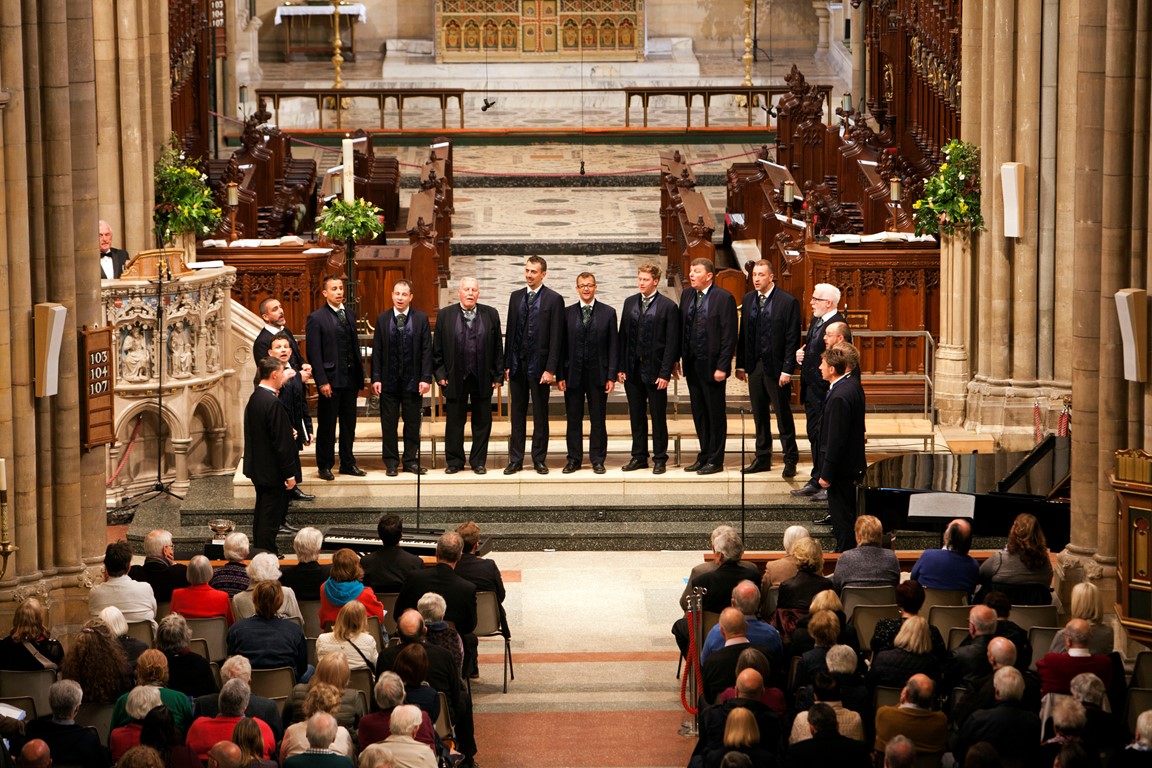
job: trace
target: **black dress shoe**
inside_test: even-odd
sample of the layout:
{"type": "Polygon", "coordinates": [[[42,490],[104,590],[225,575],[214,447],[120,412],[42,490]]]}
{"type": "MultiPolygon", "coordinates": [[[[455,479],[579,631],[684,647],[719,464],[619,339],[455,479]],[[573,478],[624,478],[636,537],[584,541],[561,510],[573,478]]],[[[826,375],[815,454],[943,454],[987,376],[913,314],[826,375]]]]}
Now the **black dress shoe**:
{"type": "Polygon", "coordinates": [[[699,460],[698,460],[683,468],[685,472],[698,472],[701,468],[705,466],[705,463],[699,460]]]}
{"type": "Polygon", "coordinates": [[[330,468],[322,468],[317,471],[320,479],[327,481],[333,481],[335,478],[330,468]]]}
{"type": "Polygon", "coordinates": [[[593,472],[596,474],[606,474],[606,469],[603,463],[593,463],[592,466],[593,472]]]}
{"type": "Polygon", "coordinates": [[[698,475],[709,475],[718,473],[724,470],[723,466],[716,464],[704,464],[697,472],[698,475]]]}
{"type": "Polygon", "coordinates": [[[549,469],[547,465],[543,462],[533,462],[533,466],[535,470],[538,474],[545,475],[549,473],[549,469]]]}
{"type": "Polygon", "coordinates": [[[810,496],[818,493],[820,489],[819,486],[811,483],[808,483],[800,488],[791,490],[790,493],[794,496],[810,496]]]}
{"type": "Polygon", "coordinates": [[[829,514],[821,518],[813,520],[813,523],[819,525],[831,525],[832,521],[831,515],[829,514]]]}
{"type": "Polygon", "coordinates": [[[315,495],[304,493],[299,486],[295,486],[290,495],[290,500],[306,502],[314,501],[316,497],[315,495]]]}
{"type": "Polygon", "coordinates": [[[639,458],[632,458],[628,463],[621,468],[623,472],[628,472],[640,469],[646,468],[649,466],[647,461],[639,458]]]}
{"type": "Polygon", "coordinates": [[[755,459],[752,463],[741,470],[742,474],[751,474],[769,471],[771,468],[771,462],[759,459],[755,459]]]}
{"type": "Polygon", "coordinates": [[[485,465],[478,465],[480,466],[473,467],[472,471],[478,475],[484,475],[487,471],[485,465]]]}
{"type": "Polygon", "coordinates": [[[782,473],[782,477],[786,479],[791,479],[797,475],[796,464],[794,463],[786,463],[784,469],[782,473]]]}
{"type": "Polygon", "coordinates": [[[570,474],[575,472],[581,468],[580,464],[574,461],[568,461],[562,470],[562,474],[570,474]]]}
{"type": "Polygon", "coordinates": [[[653,475],[660,475],[666,472],[666,462],[655,462],[653,468],[653,475]]]}
{"type": "Polygon", "coordinates": [[[349,475],[362,477],[366,476],[367,472],[358,467],[356,464],[352,464],[346,467],[342,465],[340,468],[339,473],[343,475],[349,475]]]}
{"type": "Polygon", "coordinates": [[[818,492],[809,497],[809,501],[818,502],[823,502],[827,501],[828,497],[827,490],[822,488],[818,492]]]}
{"type": "Polygon", "coordinates": [[[385,470],[388,477],[396,477],[398,474],[398,468],[394,466],[387,466],[385,470]]]}
{"type": "Polygon", "coordinates": [[[445,469],[445,474],[455,474],[462,471],[463,467],[459,466],[447,466],[445,469]]]}
{"type": "Polygon", "coordinates": [[[409,473],[422,475],[427,473],[427,468],[415,463],[405,464],[403,470],[404,472],[409,473]]]}
{"type": "Polygon", "coordinates": [[[510,462],[503,471],[503,474],[507,475],[511,475],[517,473],[521,471],[523,467],[521,462],[510,462]]]}

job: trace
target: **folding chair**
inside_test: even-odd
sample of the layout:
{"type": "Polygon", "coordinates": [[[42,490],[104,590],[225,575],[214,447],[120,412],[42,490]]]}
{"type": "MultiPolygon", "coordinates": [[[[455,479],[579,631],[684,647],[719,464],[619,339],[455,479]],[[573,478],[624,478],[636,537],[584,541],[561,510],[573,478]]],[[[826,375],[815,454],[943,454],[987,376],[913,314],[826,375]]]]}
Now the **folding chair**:
{"type": "Polygon", "coordinates": [[[878,622],[885,618],[899,618],[900,614],[898,605],[861,605],[856,608],[851,623],[855,626],[861,651],[867,654],[871,655],[871,640],[878,622]]]}
{"type": "Polygon", "coordinates": [[[75,720],[77,724],[92,727],[96,730],[102,744],[106,746],[109,740],[115,706],[114,702],[108,703],[82,703],[75,720]]]}
{"type": "MultiPolygon", "coordinates": [[[[380,593],[376,595],[382,604],[385,610],[383,625],[390,637],[395,637],[398,633],[396,622],[395,609],[398,593],[380,593]]],[[[379,648],[383,652],[383,645],[379,648]]]]}
{"type": "Polygon", "coordinates": [[[0,697],[31,697],[35,703],[36,712],[42,716],[51,712],[48,696],[49,687],[57,680],[56,670],[42,669],[33,671],[22,671],[0,670],[0,697]]]}
{"type": "Polygon", "coordinates": [[[477,603],[477,624],[473,633],[477,639],[498,638],[503,639],[504,649],[504,669],[503,692],[507,693],[508,689],[509,673],[514,681],[514,673],[509,638],[503,635],[500,620],[499,604],[496,593],[489,591],[478,591],[476,595],[477,603]]]}
{"type": "Polygon", "coordinates": [[[200,638],[206,641],[209,661],[223,661],[227,656],[227,638],[228,626],[225,617],[214,617],[210,618],[197,618],[185,619],[193,638],[200,638]]]}
{"type": "Polygon", "coordinates": [[[1152,651],[1143,651],[1137,654],[1132,677],[1131,684],[1133,687],[1144,688],[1152,688],[1152,651]]]}
{"type": "Polygon", "coordinates": [[[323,631],[320,625],[319,616],[320,600],[310,601],[297,600],[304,620],[303,628],[306,637],[315,638],[319,636],[323,631]]]}
{"type": "Polygon", "coordinates": [[[1056,605],[1012,605],[1008,618],[1026,631],[1035,626],[1048,627],[1056,626],[1059,622],[1058,611],[1056,605]]]}
{"type": "Polygon", "coordinates": [[[925,600],[923,609],[929,609],[935,606],[957,606],[968,605],[968,594],[962,590],[945,590],[929,588],[925,588],[925,600]]]}
{"type": "Polygon", "coordinates": [[[845,615],[850,622],[858,605],[890,605],[896,603],[896,597],[895,586],[846,586],[842,589],[840,597],[842,602],[845,615]]]}
{"type": "Polygon", "coordinates": [[[366,713],[370,711],[373,700],[373,676],[371,671],[366,668],[358,668],[350,671],[350,675],[349,688],[359,691],[363,699],[363,711],[366,713]]]}
{"type": "Polygon", "coordinates": [[[1033,626],[1028,631],[1029,639],[1033,652],[1032,659],[1029,668],[1032,672],[1036,670],[1036,662],[1047,653],[1048,653],[1055,635],[1059,632],[1060,628],[1056,627],[1049,627],[1033,626]]]}
{"type": "Polygon", "coordinates": [[[452,717],[447,696],[443,691],[438,691],[439,710],[439,714],[434,724],[435,731],[440,740],[454,748],[456,739],[452,717]]]}
{"type": "Polygon", "coordinates": [[[279,667],[270,669],[253,669],[250,689],[252,694],[262,696],[275,702],[279,711],[282,715],[287,701],[296,683],[296,677],[294,669],[290,667],[279,667]]]}
{"type": "Polygon", "coordinates": [[[957,650],[963,642],[965,638],[969,636],[969,630],[965,627],[951,627],[947,637],[947,647],[949,651],[957,650]]]}
{"type": "Polygon", "coordinates": [[[137,622],[130,622],[126,625],[128,626],[127,635],[137,639],[144,643],[150,648],[154,647],[155,633],[155,625],[150,621],[139,621],[137,622]]]}
{"type": "Polygon", "coordinates": [[[929,611],[928,616],[929,624],[937,628],[943,638],[947,638],[952,627],[961,627],[968,628],[970,607],[961,605],[943,606],[933,606],[929,611]]]}
{"type": "Polygon", "coordinates": [[[873,692],[873,713],[883,706],[899,706],[902,688],[891,687],[887,686],[877,686],[873,692]]]}

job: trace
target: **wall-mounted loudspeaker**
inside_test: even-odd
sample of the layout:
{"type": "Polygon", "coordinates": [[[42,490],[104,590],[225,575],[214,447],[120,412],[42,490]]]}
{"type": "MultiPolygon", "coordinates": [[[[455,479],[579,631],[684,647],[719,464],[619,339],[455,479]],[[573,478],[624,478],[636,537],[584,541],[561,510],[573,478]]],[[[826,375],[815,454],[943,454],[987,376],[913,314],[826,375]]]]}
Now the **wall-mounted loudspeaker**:
{"type": "Polygon", "coordinates": [[[1003,222],[1004,236],[1016,238],[1021,236],[1023,216],[1024,188],[1024,165],[1015,161],[1001,164],[1001,174],[1004,208],[1003,222]]]}
{"type": "Polygon", "coordinates": [[[1148,335],[1148,300],[1147,293],[1144,289],[1126,288],[1116,292],[1115,297],[1121,334],[1123,354],[1124,378],[1129,381],[1142,382],[1147,381],[1148,335]]]}
{"type": "Polygon", "coordinates": [[[35,397],[55,396],[58,392],[59,368],[60,353],[67,315],[67,307],[58,303],[41,303],[34,305],[33,315],[35,358],[35,397]]]}

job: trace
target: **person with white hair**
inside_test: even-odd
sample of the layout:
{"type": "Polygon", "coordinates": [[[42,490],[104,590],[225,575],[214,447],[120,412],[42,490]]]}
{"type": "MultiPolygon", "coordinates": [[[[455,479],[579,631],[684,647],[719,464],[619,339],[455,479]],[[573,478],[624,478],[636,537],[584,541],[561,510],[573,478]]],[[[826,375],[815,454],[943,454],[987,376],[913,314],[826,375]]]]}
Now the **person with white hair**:
{"type": "Polygon", "coordinates": [[[1118,750],[1113,757],[1111,768],[1146,768],[1152,760],[1152,710],[1146,710],[1137,717],[1134,741],[1122,750],[1118,750]]]}
{"type": "Polygon", "coordinates": [[[128,662],[130,671],[134,672],[139,656],[150,647],[140,640],[128,634],[128,623],[120,609],[115,606],[107,606],[100,611],[99,618],[103,620],[114,638],[118,641],[125,652],[128,662]]]}
{"type": "Polygon", "coordinates": [[[146,535],[143,544],[145,558],[143,564],[133,565],[128,572],[129,577],[137,581],[148,583],[152,587],[157,603],[171,602],[173,590],[188,586],[185,564],[175,562],[173,536],[168,530],[156,529],[146,535]]]}
{"type": "Polygon", "coordinates": [[[462,639],[459,634],[444,618],[446,610],[446,602],[442,596],[434,592],[427,592],[418,601],[417,608],[424,621],[426,632],[425,640],[426,644],[443,648],[451,654],[457,669],[463,680],[463,669],[464,647],[462,639]]]}
{"type": "Polygon", "coordinates": [[[156,649],[164,653],[168,661],[169,673],[168,688],[182,692],[190,698],[217,692],[217,688],[209,661],[191,650],[190,646],[192,637],[191,631],[181,614],[170,614],[160,621],[154,644],[156,649]]]}
{"type": "Polygon", "coordinates": [[[428,746],[414,739],[422,721],[421,709],[413,705],[400,705],[393,710],[390,721],[390,734],[383,743],[392,751],[394,768],[436,768],[435,754],[428,746]]]}
{"type": "Polygon", "coordinates": [[[761,589],[765,608],[770,587],[778,587],[784,582],[796,576],[799,570],[799,564],[793,553],[795,546],[800,540],[809,538],[809,531],[801,525],[791,525],[784,531],[782,542],[784,557],[769,561],[766,565],[763,576],[761,589]]]}
{"type": "Polygon", "coordinates": [[[70,679],[62,679],[51,685],[48,692],[48,701],[52,711],[25,723],[24,736],[28,741],[39,739],[48,745],[53,760],[60,765],[74,765],[89,768],[101,768],[108,764],[106,751],[94,729],[75,723],[83,698],[83,692],[79,683],[70,679]]]}
{"type": "MultiPolygon", "coordinates": [[[[742,562],[744,543],[738,532],[728,526],[721,526],[713,532],[712,547],[717,566],[694,577],[688,584],[688,591],[698,587],[706,590],[702,601],[701,610],[715,613],[719,613],[731,605],[732,592],[739,582],[758,577],[758,569],[742,562]]],[[[676,620],[671,630],[682,655],[686,656],[689,642],[688,626],[685,616],[676,620]]],[[[701,646],[703,641],[698,638],[697,643],[701,646]]]]}
{"type": "Polygon", "coordinates": [[[170,613],[178,613],[186,618],[203,618],[224,617],[229,627],[235,621],[229,594],[210,585],[213,575],[211,563],[205,555],[194,555],[187,565],[188,587],[174,590],[170,606],[170,613]]]}
{"type": "Polygon", "coordinates": [[[317,561],[324,538],[322,532],[317,528],[309,526],[300,529],[296,534],[293,541],[293,549],[297,559],[297,564],[293,566],[285,566],[281,568],[280,583],[286,589],[292,589],[298,601],[319,601],[322,584],[330,577],[330,565],[326,564],[322,565],[317,561]]]}
{"type": "Polygon", "coordinates": [[[218,568],[209,583],[213,588],[226,592],[230,597],[246,589],[249,583],[246,565],[242,562],[248,558],[250,543],[247,535],[241,532],[234,531],[226,535],[223,546],[223,554],[227,562],[218,568]]]}
{"type": "MultiPolygon", "coordinates": [[[[757,616],[761,601],[760,591],[753,580],[743,580],[734,587],[731,593],[731,606],[741,610],[747,623],[746,635],[751,643],[769,650],[769,658],[773,665],[779,665],[783,659],[783,644],[778,630],[757,616]]],[[[700,653],[702,665],[709,656],[723,647],[725,642],[718,624],[709,631],[702,645],[700,653]]]]}
{"type": "MultiPolygon", "coordinates": [[[[250,696],[250,687],[240,679],[231,679],[222,686],[219,698],[219,714],[212,718],[200,717],[195,720],[188,730],[186,743],[202,760],[206,760],[209,750],[221,739],[230,740],[236,724],[244,718],[250,696]]],[[[260,729],[265,749],[264,759],[272,758],[275,739],[269,726],[261,720],[256,719],[256,723],[260,729]]]]}
{"type": "Polygon", "coordinates": [[[371,744],[364,749],[360,754],[358,758],[358,768],[395,768],[391,749],[382,744],[371,744]]]}
{"type": "Polygon", "coordinates": [[[1036,734],[1040,733],[1041,724],[1038,714],[1022,702],[1025,687],[1022,675],[1015,667],[1008,666],[997,670],[993,678],[996,704],[992,707],[975,711],[962,724],[951,746],[953,755],[967,755],[969,747],[981,741],[987,741],[997,750],[1003,759],[1018,760],[1027,765],[1032,754],[1036,749],[1036,734]],[[1022,738],[1021,734],[1031,734],[1030,738],[1022,738]]]}
{"type": "MultiPolygon", "coordinates": [[[[687,610],[688,604],[688,598],[700,577],[717,569],[721,563],[718,557],[705,561],[693,567],[688,578],[680,599],[681,610],[687,610]]],[[[713,552],[715,552],[717,539],[722,535],[729,536],[738,534],[732,526],[724,524],[717,526],[710,534],[710,544],[713,552]]],[[[741,561],[741,567],[748,572],[747,578],[756,578],[758,571],[755,565],[741,561]]]]}
{"type": "Polygon", "coordinates": [[[283,763],[284,768],[355,768],[350,758],[333,750],[332,745],[336,738],[338,730],[336,719],[327,712],[317,711],[308,718],[306,726],[306,736],[308,747],[305,751],[287,758],[283,763]]]}
{"type": "Polygon", "coordinates": [[[111,730],[108,745],[113,761],[118,761],[127,750],[140,744],[140,737],[143,720],[152,709],[162,705],[160,689],[151,685],[137,685],[127,694],[124,709],[130,721],[111,730]]]}
{"type": "MultiPolygon", "coordinates": [[[[262,581],[281,581],[281,572],[277,556],[268,552],[262,552],[253,557],[247,567],[249,583],[245,590],[237,593],[232,597],[232,609],[236,620],[244,619],[256,614],[252,597],[255,586],[262,581]]],[[[283,603],[277,614],[280,618],[299,620],[303,625],[303,617],[294,591],[281,583],[283,596],[283,603]]]]}
{"type": "MultiPolygon", "coordinates": [[[[373,689],[373,696],[378,709],[361,718],[358,725],[357,740],[360,745],[370,744],[384,741],[391,733],[390,724],[393,711],[404,702],[406,692],[404,684],[399,675],[389,670],[380,674],[373,689]]],[[[433,724],[427,712],[421,710],[422,720],[414,739],[435,749],[436,737],[433,724]]]]}
{"type": "MultiPolygon", "coordinates": [[[[276,702],[268,698],[252,693],[245,711],[247,717],[257,718],[265,722],[271,729],[277,742],[281,740],[284,730],[282,719],[276,702]]],[[[225,660],[220,669],[221,684],[233,679],[237,679],[251,686],[252,668],[248,659],[240,655],[234,655],[225,660]]],[[[195,698],[193,705],[193,714],[198,717],[215,717],[219,712],[219,694],[209,694],[195,698]]]]}

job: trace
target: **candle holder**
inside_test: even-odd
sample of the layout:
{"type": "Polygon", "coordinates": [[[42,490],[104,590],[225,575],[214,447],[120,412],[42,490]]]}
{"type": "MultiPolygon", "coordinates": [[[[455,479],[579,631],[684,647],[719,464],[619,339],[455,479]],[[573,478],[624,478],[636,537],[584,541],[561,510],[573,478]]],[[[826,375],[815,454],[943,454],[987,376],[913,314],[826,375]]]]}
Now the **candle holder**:
{"type": "Polygon", "coordinates": [[[889,200],[889,205],[892,215],[892,224],[891,231],[897,231],[898,223],[898,214],[899,206],[902,196],[902,180],[898,177],[894,176],[890,179],[889,200]]]}
{"type": "Polygon", "coordinates": [[[227,201],[231,210],[230,219],[230,234],[233,239],[237,239],[236,226],[237,209],[239,204],[238,185],[236,182],[229,182],[227,186],[227,201]]]}
{"type": "Polygon", "coordinates": [[[787,211],[788,223],[792,224],[792,210],[795,197],[795,189],[794,182],[786,179],[783,183],[782,197],[787,211]]]}

